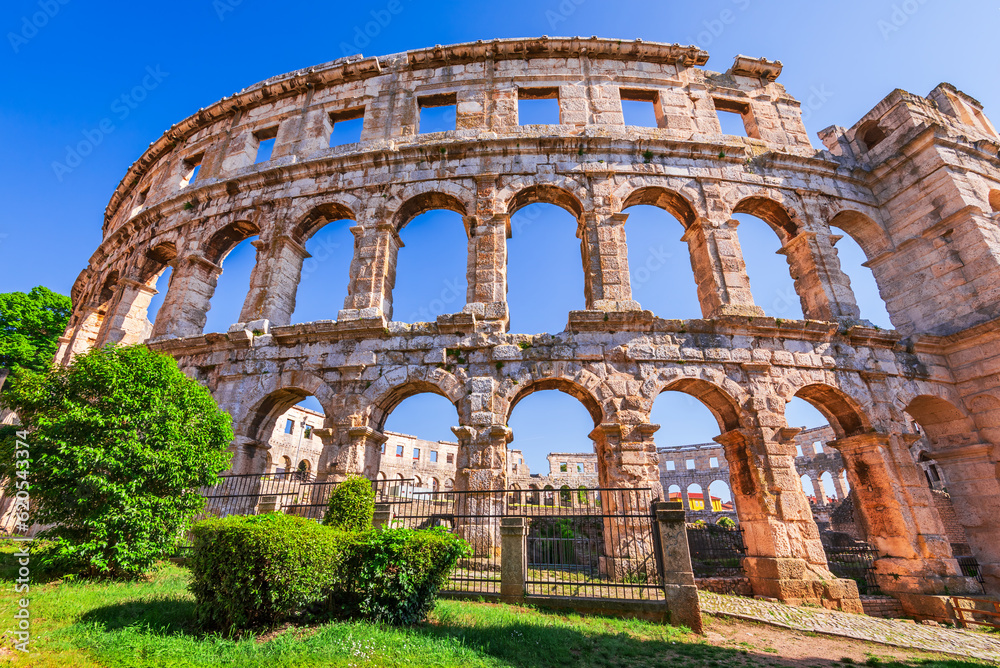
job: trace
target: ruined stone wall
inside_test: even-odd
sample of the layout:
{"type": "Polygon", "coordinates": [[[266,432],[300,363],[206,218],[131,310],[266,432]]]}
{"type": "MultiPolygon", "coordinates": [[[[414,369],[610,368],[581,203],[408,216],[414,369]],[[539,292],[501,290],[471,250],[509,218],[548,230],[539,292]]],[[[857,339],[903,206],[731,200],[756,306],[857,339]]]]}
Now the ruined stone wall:
{"type": "Polygon", "coordinates": [[[276,417],[310,393],[324,406],[320,476],[377,475],[385,419],[400,401],[419,392],[437,392],[456,405],[457,490],[495,488],[509,483],[507,418],[517,401],[536,390],[558,389],[577,397],[591,414],[601,485],[660,487],[659,462],[649,413],[656,395],[667,389],[690,393],[717,417],[737,512],[748,541],[747,567],[756,594],[860,610],[855,589],[830,575],[796,465],[795,435],[784,419],[784,403],[798,395],[827,415],[869,538],[884,556],[877,564],[882,586],[914,609],[965,589],[927,484],[909,449],[923,428],[992,592],[1000,592],[1000,493],[996,445],[1000,440],[1000,267],[1000,140],[976,101],[945,83],[924,97],[895,90],[851,128],[826,128],[819,152],[809,144],[797,102],[777,82],[781,63],[740,57],[723,73],[703,69],[709,54],[694,47],[590,38],[542,38],[436,47],[376,58],[343,59],[270,79],[209,106],[170,129],[131,166],[106,209],[103,240],[72,290],[74,311],[58,356],[62,363],[94,344],[148,340],[206,385],[234,417],[236,470],[262,471],[276,417]],[[531,336],[508,331],[506,248],[511,214],[534,201],[557,204],[578,219],[586,309],[569,312],[564,331],[531,336]],[[431,208],[461,213],[468,237],[468,294],[461,310],[422,324],[391,320],[400,228],[431,208]],[[656,205],[673,215],[688,246],[703,318],[684,322],[643,310],[631,294],[625,226],[628,206],[656,205]],[[313,323],[291,323],[307,239],[334,219],[354,221],[355,250],[343,308],[313,323]],[[747,279],[735,213],[756,214],[775,231],[803,306],[804,321],[764,318],[747,279]],[[225,253],[256,235],[257,261],[239,322],[221,334],[202,331],[225,253]],[[864,322],[837,256],[835,227],[852,236],[865,252],[896,330],[882,331],[864,322]],[[518,96],[556,95],[560,111],[559,125],[518,126],[518,96]],[[456,105],[455,130],[420,133],[420,107],[456,105]],[[652,103],[657,128],[625,127],[620,100],[652,103]],[[360,143],[328,147],[331,126],[351,116],[364,118],[360,143]],[[145,316],[156,276],[169,264],[173,273],[162,307],[150,329],[145,316]],[[718,112],[738,112],[749,137],[723,135],[718,112]],[[254,165],[257,145],[270,136],[276,141],[271,160],[254,165]]]}

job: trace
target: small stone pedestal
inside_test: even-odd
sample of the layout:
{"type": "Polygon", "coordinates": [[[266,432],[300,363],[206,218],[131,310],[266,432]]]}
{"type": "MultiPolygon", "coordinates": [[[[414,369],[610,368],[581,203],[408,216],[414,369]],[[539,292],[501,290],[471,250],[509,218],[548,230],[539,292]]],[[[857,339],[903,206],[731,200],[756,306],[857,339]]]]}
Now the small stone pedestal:
{"type": "Polygon", "coordinates": [[[685,523],[685,515],[681,502],[661,502],[656,504],[656,516],[660,537],[660,545],[663,568],[663,583],[669,622],[676,625],[685,625],[698,634],[703,632],[699,598],[692,567],[685,523]]]}
{"type": "Polygon", "coordinates": [[[525,517],[503,517],[500,524],[501,544],[501,585],[500,590],[501,600],[508,603],[520,603],[524,601],[527,570],[527,553],[526,546],[527,524],[525,517]]]}

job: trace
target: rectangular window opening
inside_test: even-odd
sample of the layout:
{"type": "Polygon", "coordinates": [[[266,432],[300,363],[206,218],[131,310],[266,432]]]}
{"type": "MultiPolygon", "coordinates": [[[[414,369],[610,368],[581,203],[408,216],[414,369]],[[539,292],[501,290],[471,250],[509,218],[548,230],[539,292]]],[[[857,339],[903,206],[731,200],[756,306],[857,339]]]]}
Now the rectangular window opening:
{"type": "Polygon", "coordinates": [[[415,461],[416,460],[420,458],[420,449],[418,448],[414,448],[412,453],[412,457],[415,461]]]}
{"type": "Polygon", "coordinates": [[[673,461],[667,461],[666,464],[666,470],[671,471],[675,471],[675,462],[673,461]]]}
{"type": "Polygon", "coordinates": [[[802,446],[800,445],[796,445],[796,449],[797,457],[801,457],[804,456],[803,453],[802,446]]]}
{"type": "Polygon", "coordinates": [[[548,88],[523,88],[518,90],[518,125],[558,125],[561,121],[558,90],[555,86],[548,88]]]}
{"type": "Polygon", "coordinates": [[[404,448],[402,445],[397,445],[396,448],[396,455],[397,457],[401,457],[403,456],[404,448]]]}
{"type": "Polygon", "coordinates": [[[659,95],[657,91],[649,90],[637,90],[621,89],[620,93],[623,114],[624,124],[628,126],[651,127],[661,127],[660,116],[658,112],[659,100],[659,95]]]}
{"type": "Polygon", "coordinates": [[[150,187],[148,186],[139,192],[136,201],[136,206],[140,206],[144,205],[149,193],[150,187]]]}
{"type": "Polygon", "coordinates": [[[719,466],[719,462],[718,458],[714,457],[710,458],[710,468],[718,468],[719,466]]]}
{"type": "Polygon", "coordinates": [[[454,458],[453,454],[448,453],[446,458],[446,462],[450,464],[451,463],[453,463],[454,459],[454,458]]]}
{"type": "Polygon", "coordinates": [[[447,93],[418,98],[419,118],[419,125],[418,132],[422,134],[455,130],[457,126],[457,93],[447,93]]]}
{"type": "Polygon", "coordinates": [[[310,440],[311,440],[313,428],[312,426],[307,425],[305,428],[304,435],[303,435],[305,439],[310,440]]]}
{"type": "Polygon", "coordinates": [[[364,107],[331,113],[330,118],[332,129],[329,142],[329,147],[358,143],[361,141],[364,117],[364,107]]]}
{"type": "Polygon", "coordinates": [[[270,161],[272,155],[278,131],[278,126],[274,126],[254,133],[254,138],[257,143],[257,149],[254,164],[270,161]]]}
{"type": "Polygon", "coordinates": [[[429,454],[430,460],[431,462],[436,463],[438,460],[438,452],[436,451],[430,451],[430,456],[429,454]]]}
{"type": "Polygon", "coordinates": [[[560,472],[567,472],[568,468],[568,464],[564,462],[559,464],[559,468],[560,472]]]}
{"type": "Polygon", "coordinates": [[[577,465],[577,472],[580,473],[584,473],[584,464],[580,463],[578,464],[577,465]]]}
{"type": "Polygon", "coordinates": [[[182,166],[182,178],[180,186],[182,188],[186,187],[196,181],[204,157],[204,153],[184,159],[182,166]]]}
{"type": "Polygon", "coordinates": [[[292,434],[294,429],[294,420],[288,419],[286,422],[284,433],[287,434],[292,434]]]}
{"type": "Polygon", "coordinates": [[[686,460],[686,469],[689,470],[693,470],[696,468],[694,459],[688,459],[690,460],[686,460]]]}
{"type": "Polygon", "coordinates": [[[753,122],[749,103],[733,100],[714,98],[714,102],[722,133],[727,135],[749,137],[758,137],[753,130],[753,122]]]}
{"type": "Polygon", "coordinates": [[[816,454],[823,454],[824,450],[823,449],[823,444],[819,441],[817,441],[813,443],[814,451],[816,454]]]}

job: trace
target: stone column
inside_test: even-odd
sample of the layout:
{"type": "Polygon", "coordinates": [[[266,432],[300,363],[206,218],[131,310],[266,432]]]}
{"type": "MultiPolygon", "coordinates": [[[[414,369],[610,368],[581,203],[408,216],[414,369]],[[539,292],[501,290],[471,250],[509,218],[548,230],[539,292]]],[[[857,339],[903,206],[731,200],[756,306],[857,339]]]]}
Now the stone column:
{"type": "Polygon", "coordinates": [[[849,493],[842,478],[838,475],[832,475],[834,487],[834,495],[839,502],[849,497],[849,493]]]}
{"type": "MultiPolygon", "coordinates": [[[[374,481],[377,477],[381,458],[381,447],[388,437],[384,434],[368,426],[352,426],[339,430],[347,436],[346,444],[339,448],[328,465],[325,474],[331,479],[338,482],[352,475],[357,475],[374,481]]],[[[332,429],[314,429],[313,433],[322,439],[324,447],[335,446],[336,432],[332,429]]]]}
{"type": "Polygon", "coordinates": [[[661,502],[656,504],[655,512],[658,524],[663,571],[663,580],[665,599],[668,611],[668,620],[671,624],[687,626],[696,633],[703,633],[699,598],[692,567],[686,529],[684,510],[679,502],[661,502]]]}
{"type": "Polygon", "coordinates": [[[991,444],[978,443],[941,447],[936,443],[932,455],[945,474],[949,493],[959,521],[964,528],[968,542],[981,569],[987,594],[995,598],[1000,596],[1000,518],[1000,481],[998,477],[1000,467],[990,456],[991,444]]]}
{"type": "Polygon", "coordinates": [[[499,519],[504,513],[507,482],[507,470],[506,461],[507,445],[512,439],[512,431],[504,425],[495,424],[480,427],[460,426],[451,428],[458,438],[459,444],[454,490],[458,492],[474,492],[457,495],[456,513],[465,518],[457,523],[458,532],[479,555],[498,555],[500,548],[499,519]],[[474,493],[495,490],[495,493],[474,493]]]}
{"type": "Polygon", "coordinates": [[[392,290],[394,286],[398,251],[403,245],[397,230],[391,223],[383,222],[378,224],[358,225],[350,228],[355,237],[355,253],[351,265],[351,279],[344,309],[339,312],[338,320],[383,317],[390,321],[392,314],[392,290]]]}
{"type": "Polygon", "coordinates": [[[827,493],[821,477],[817,476],[814,482],[814,487],[816,492],[818,505],[823,506],[827,506],[827,493]]]}
{"type": "Polygon", "coordinates": [[[948,617],[946,601],[937,597],[977,593],[980,587],[973,579],[963,577],[944,534],[944,529],[924,477],[899,437],[870,432],[828,442],[841,453],[854,496],[855,510],[861,518],[868,541],[874,545],[882,556],[875,562],[876,578],[882,590],[898,598],[907,614],[948,617]],[[894,456],[900,448],[906,458],[894,456]]]}
{"type": "Polygon", "coordinates": [[[503,517],[500,522],[501,546],[501,581],[500,590],[501,600],[510,603],[519,603],[524,601],[527,574],[527,558],[526,539],[528,527],[526,517],[503,517]]]}
{"type": "Polygon", "coordinates": [[[222,273],[222,268],[205,257],[199,251],[177,258],[171,265],[173,269],[167,294],[159,311],[150,338],[181,338],[201,335],[206,321],[211,299],[217,285],[218,276],[222,273]]]}
{"type": "Polygon", "coordinates": [[[289,325],[295,308],[297,290],[300,280],[303,261],[310,256],[304,247],[287,235],[278,235],[268,243],[259,239],[252,242],[257,251],[257,259],[250,281],[250,286],[240,316],[240,321],[244,323],[265,318],[273,326],[289,325]]]}
{"type": "Polygon", "coordinates": [[[796,290],[801,299],[804,316],[808,319],[855,324],[860,322],[860,312],[848,278],[843,272],[834,250],[831,234],[805,231],[786,241],[779,253],[785,255],[790,267],[796,290]]]}
{"type": "Polygon", "coordinates": [[[108,316],[105,317],[97,342],[98,347],[111,343],[126,345],[142,342],[148,337],[151,331],[151,326],[146,317],[150,302],[157,291],[153,288],[135,279],[119,279],[116,295],[108,306],[108,316]]]}
{"type": "Polygon", "coordinates": [[[591,310],[612,311],[641,310],[640,305],[632,299],[624,224],[629,215],[620,213],[587,213],[583,215],[582,238],[582,248],[585,282],[586,309],[591,310]]]}
{"type": "Polygon", "coordinates": [[[82,313],[79,323],[71,330],[67,330],[68,336],[60,340],[60,348],[57,354],[57,361],[64,365],[69,365],[75,356],[85,353],[95,346],[100,329],[105,318],[105,305],[93,303],[80,309],[82,313]]]}
{"type": "Polygon", "coordinates": [[[713,318],[730,315],[756,317],[764,316],[764,310],[754,304],[744,260],[736,231],[739,221],[731,220],[718,225],[706,219],[698,219],[687,228],[682,238],[688,245],[700,303],[704,318],[713,318]]]}
{"type": "Polygon", "coordinates": [[[659,429],[659,425],[646,423],[634,424],[609,422],[598,425],[590,434],[599,462],[598,470],[601,487],[618,488],[636,488],[647,487],[652,489],[652,498],[663,498],[663,491],[660,482],[657,451],[652,435],[659,429]]]}
{"type": "Polygon", "coordinates": [[[510,217],[504,214],[487,217],[467,216],[466,223],[470,233],[467,272],[467,302],[463,310],[484,319],[508,322],[509,316],[506,298],[507,292],[506,272],[507,268],[507,254],[506,239],[510,237],[510,217]]]}
{"type": "Polygon", "coordinates": [[[795,447],[791,439],[797,430],[777,427],[784,420],[774,414],[758,414],[758,421],[772,426],[734,429],[714,439],[723,445],[730,472],[730,485],[739,521],[744,530],[748,555],[743,564],[756,595],[779,599],[790,604],[809,602],[821,604],[825,607],[858,613],[862,612],[857,586],[853,581],[837,579],[829,570],[817,527],[794,467],[795,447]]]}

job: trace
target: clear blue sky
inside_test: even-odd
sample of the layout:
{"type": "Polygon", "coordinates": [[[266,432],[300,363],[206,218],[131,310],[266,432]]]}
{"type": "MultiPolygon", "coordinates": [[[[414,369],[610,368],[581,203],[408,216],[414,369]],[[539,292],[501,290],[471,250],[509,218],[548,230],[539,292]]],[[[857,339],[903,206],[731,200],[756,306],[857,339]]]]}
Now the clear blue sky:
{"type": "MultiPolygon", "coordinates": [[[[66,294],[99,242],[104,206],[130,163],[172,124],[226,95],[270,76],[355,53],[379,55],[432,45],[501,37],[579,35],[697,44],[712,55],[706,69],[725,71],[736,53],[782,60],[786,66],[780,80],[803,104],[810,134],[835,123],[848,127],[896,87],[923,95],[945,80],[980,100],[996,121],[1000,115],[997,75],[1000,4],[985,1],[879,0],[802,3],[735,0],[695,3],[577,0],[488,3],[399,1],[388,13],[389,2],[314,3],[290,0],[278,5],[257,0],[207,0],[113,6],[73,0],[8,1],[0,13],[0,57],[6,90],[0,101],[0,190],[4,204],[0,217],[0,293],[43,285],[66,294]],[[97,146],[67,171],[52,165],[67,162],[67,148],[89,137],[97,146]]],[[[579,250],[568,213],[537,204],[518,212],[510,245],[510,297],[513,331],[532,332],[562,330],[567,310],[584,306],[579,250]],[[538,262],[542,250],[551,261],[538,262]]],[[[456,215],[432,211],[403,230],[395,319],[430,319],[438,313],[459,310],[464,302],[465,239],[456,215]]],[[[635,295],[642,305],[665,317],[697,317],[699,312],[680,225],[661,211],[635,207],[627,224],[635,295]]],[[[591,421],[578,402],[555,391],[532,395],[517,407],[511,421],[518,447],[524,447],[533,470],[542,469],[545,451],[587,449],[591,421]]],[[[351,239],[344,226],[330,226],[312,239],[296,321],[335,317],[345,295],[351,239]]],[[[756,300],[770,315],[793,318],[801,315],[773,232],[749,218],[739,228],[756,300]]],[[[695,400],[662,394],[654,409],[653,421],[661,423],[660,444],[705,442],[718,433],[715,423],[695,400]]],[[[388,427],[430,438],[449,438],[455,410],[438,397],[408,399],[390,418],[388,427]]],[[[210,314],[208,330],[223,330],[237,318],[253,258],[244,246],[231,253],[210,314]]],[[[866,317],[883,326],[889,325],[859,251],[845,238],[839,250],[866,317]]],[[[815,412],[790,406],[789,423],[796,425],[821,422],[815,412]]]]}

